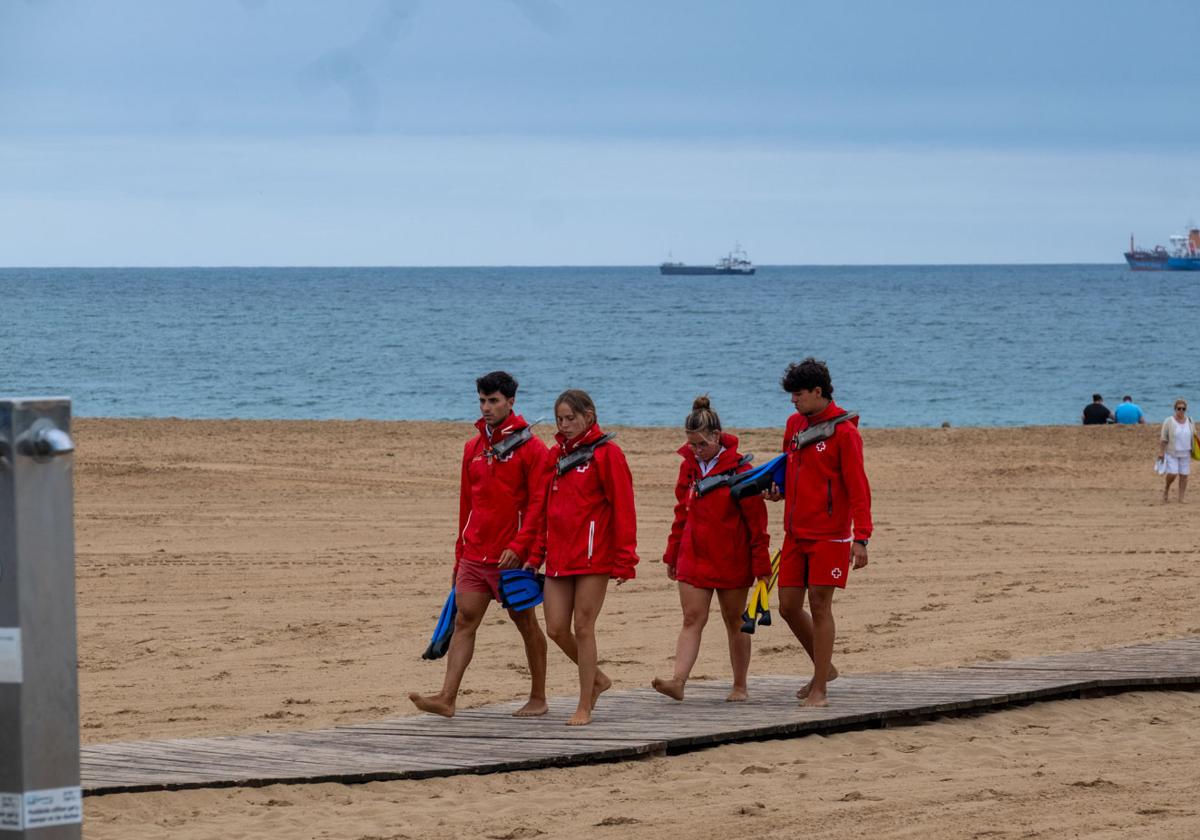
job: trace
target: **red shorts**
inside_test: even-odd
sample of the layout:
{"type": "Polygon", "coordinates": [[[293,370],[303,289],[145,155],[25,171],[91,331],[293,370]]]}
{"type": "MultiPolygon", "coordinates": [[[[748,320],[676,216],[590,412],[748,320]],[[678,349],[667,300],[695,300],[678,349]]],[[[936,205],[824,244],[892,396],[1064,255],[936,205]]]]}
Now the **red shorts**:
{"type": "Polygon", "coordinates": [[[833,586],[839,588],[845,588],[851,565],[851,542],[796,539],[787,534],[783,545],[777,587],[833,586]]]}
{"type": "Polygon", "coordinates": [[[490,594],[497,602],[502,601],[499,588],[500,576],[500,570],[497,565],[480,563],[468,560],[462,560],[459,564],[457,571],[455,585],[455,591],[458,596],[466,592],[490,594]]]}

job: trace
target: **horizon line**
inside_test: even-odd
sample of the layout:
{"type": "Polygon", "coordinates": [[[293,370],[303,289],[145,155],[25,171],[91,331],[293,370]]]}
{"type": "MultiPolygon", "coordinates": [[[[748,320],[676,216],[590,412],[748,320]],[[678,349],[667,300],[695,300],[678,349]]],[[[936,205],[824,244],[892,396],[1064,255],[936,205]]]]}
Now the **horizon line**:
{"type": "MultiPolygon", "coordinates": [[[[529,264],[342,264],[335,263],[291,264],[266,263],[256,264],[229,263],[225,264],[182,264],[113,264],[91,265],[16,265],[0,266],[0,271],[37,270],[216,269],[500,269],[504,268],[523,269],[599,268],[614,269],[658,269],[662,263],[644,264],[585,264],[581,263],[529,264]]],[[[957,262],[937,263],[913,262],[879,263],[762,263],[754,265],[756,269],[771,268],[874,268],[913,267],[949,268],[956,267],[1053,267],[1076,266],[1102,267],[1123,266],[1123,262],[1097,262],[1063,261],[1059,262],[991,262],[961,263],[957,262]]],[[[695,265],[708,266],[707,262],[695,265]]]]}

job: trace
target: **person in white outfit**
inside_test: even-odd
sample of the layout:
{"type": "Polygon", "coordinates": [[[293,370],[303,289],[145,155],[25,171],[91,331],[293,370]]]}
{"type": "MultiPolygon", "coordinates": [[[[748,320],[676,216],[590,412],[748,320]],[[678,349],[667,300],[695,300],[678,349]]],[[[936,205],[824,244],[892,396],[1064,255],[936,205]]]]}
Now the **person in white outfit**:
{"type": "Polygon", "coordinates": [[[1170,488],[1177,476],[1179,480],[1178,501],[1184,502],[1190,469],[1192,442],[1196,432],[1195,423],[1187,414],[1188,404],[1184,399],[1177,399],[1174,405],[1174,413],[1163,422],[1160,435],[1160,458],[1165,464],[1165,484],[1163,494],[1163,503],[1167,502],[1170,488]]]}

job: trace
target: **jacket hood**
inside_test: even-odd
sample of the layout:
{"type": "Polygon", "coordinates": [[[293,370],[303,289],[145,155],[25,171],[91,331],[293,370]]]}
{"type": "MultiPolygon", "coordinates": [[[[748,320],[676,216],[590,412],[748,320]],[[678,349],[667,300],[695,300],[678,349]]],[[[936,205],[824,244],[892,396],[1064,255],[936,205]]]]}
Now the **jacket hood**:
{"type": "MultiPolygon", "coordinates": [[[[849,413],[831,400],[828,406],[823,410],[812,416],[802,415],[807,421],[806,427],[814,425],[829,420],[847,413],[849,413]]],[[[856,417],[848,421],[857,427],[860,419],[856,417]]]]}
{"type": "Polygon", "coordinates": [[[558,443],[564,454],[568,454],[582,446],[593,442],[604,435],[604,433],[598,423],[593,423],[588,429],[576,437],[569,440],[560,432],[555,434],[555,440],[558,443]]]}
{"type": "MultiPolygon", "coordinates": [[[[495,443],[525,428],[529,425],[522,416],[515,413],[510,414],[500,426],[494,430],[490,442],[495,443]]],[[[489,442],[486,431],[487,422],[481,417],[474,424],[485,443],[489,442]]]]}

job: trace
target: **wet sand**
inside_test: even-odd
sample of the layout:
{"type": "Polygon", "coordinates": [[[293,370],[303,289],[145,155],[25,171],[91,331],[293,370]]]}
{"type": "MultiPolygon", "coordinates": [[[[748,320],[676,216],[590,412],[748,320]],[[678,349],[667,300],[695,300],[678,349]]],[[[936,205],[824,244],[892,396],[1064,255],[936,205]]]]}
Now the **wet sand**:
{"type": "MultiPolygon", "coordinates": [[[[456,520],[458,463],[468,424],[440,423],[83,420],[77,421],[77,526],[82,727],[85,743],[312,728],[411,713],[406,694],[440,686],[443,665],[419,659],[449,582],[456,520]]],[[[358,786],[315,785],[88,798],[88,838],[225,838],[574,837],[587,830],[624,838],[668,830],[686,838],[745,832],[783,837],[814,829],[831,838],[872,833],[884,837],[1200,836],[1200,817],[1188,789],[1200,772],[1196,730],[1200,695],[1166,691],[1045,704],[910,728],[724,747],[676,757],[551,771],[358,786]]],[[[1161,479],[1152,473],[1157,427],[1039,428],[864,431],[876,522],[870,564],[838,599],[838,666],[848,672],[927,668],[1200,634],[1198,494],[1185,505],[1160,503],[1161,479]]],[[[620,689],[669,673],[679,615],[676,596],[659,563],[670,518],[680,433],[659,429],[618,429],[636,478],[642,563],[637,580],[610,595],[599,625],[600,658],[620,689]]],[[[527,681],[517,633],[498,611],[484,623],[461,705],[520,697],[527,681]]],[[[751,673],[808,673],[800,648],[779,625],[757,634],[751,673]]],[[[729,678],[723,636],[711,622],[694,677],[729,678]]],[[[549,690],[566,695],[575,689],[575,669],[552,649],[549,690]]],[[[765,455],[778,447],[779,430],[745,432],[741,449],[765,455]]],[[[770,508],[776,539],[781,508],[770,508]]]]}

